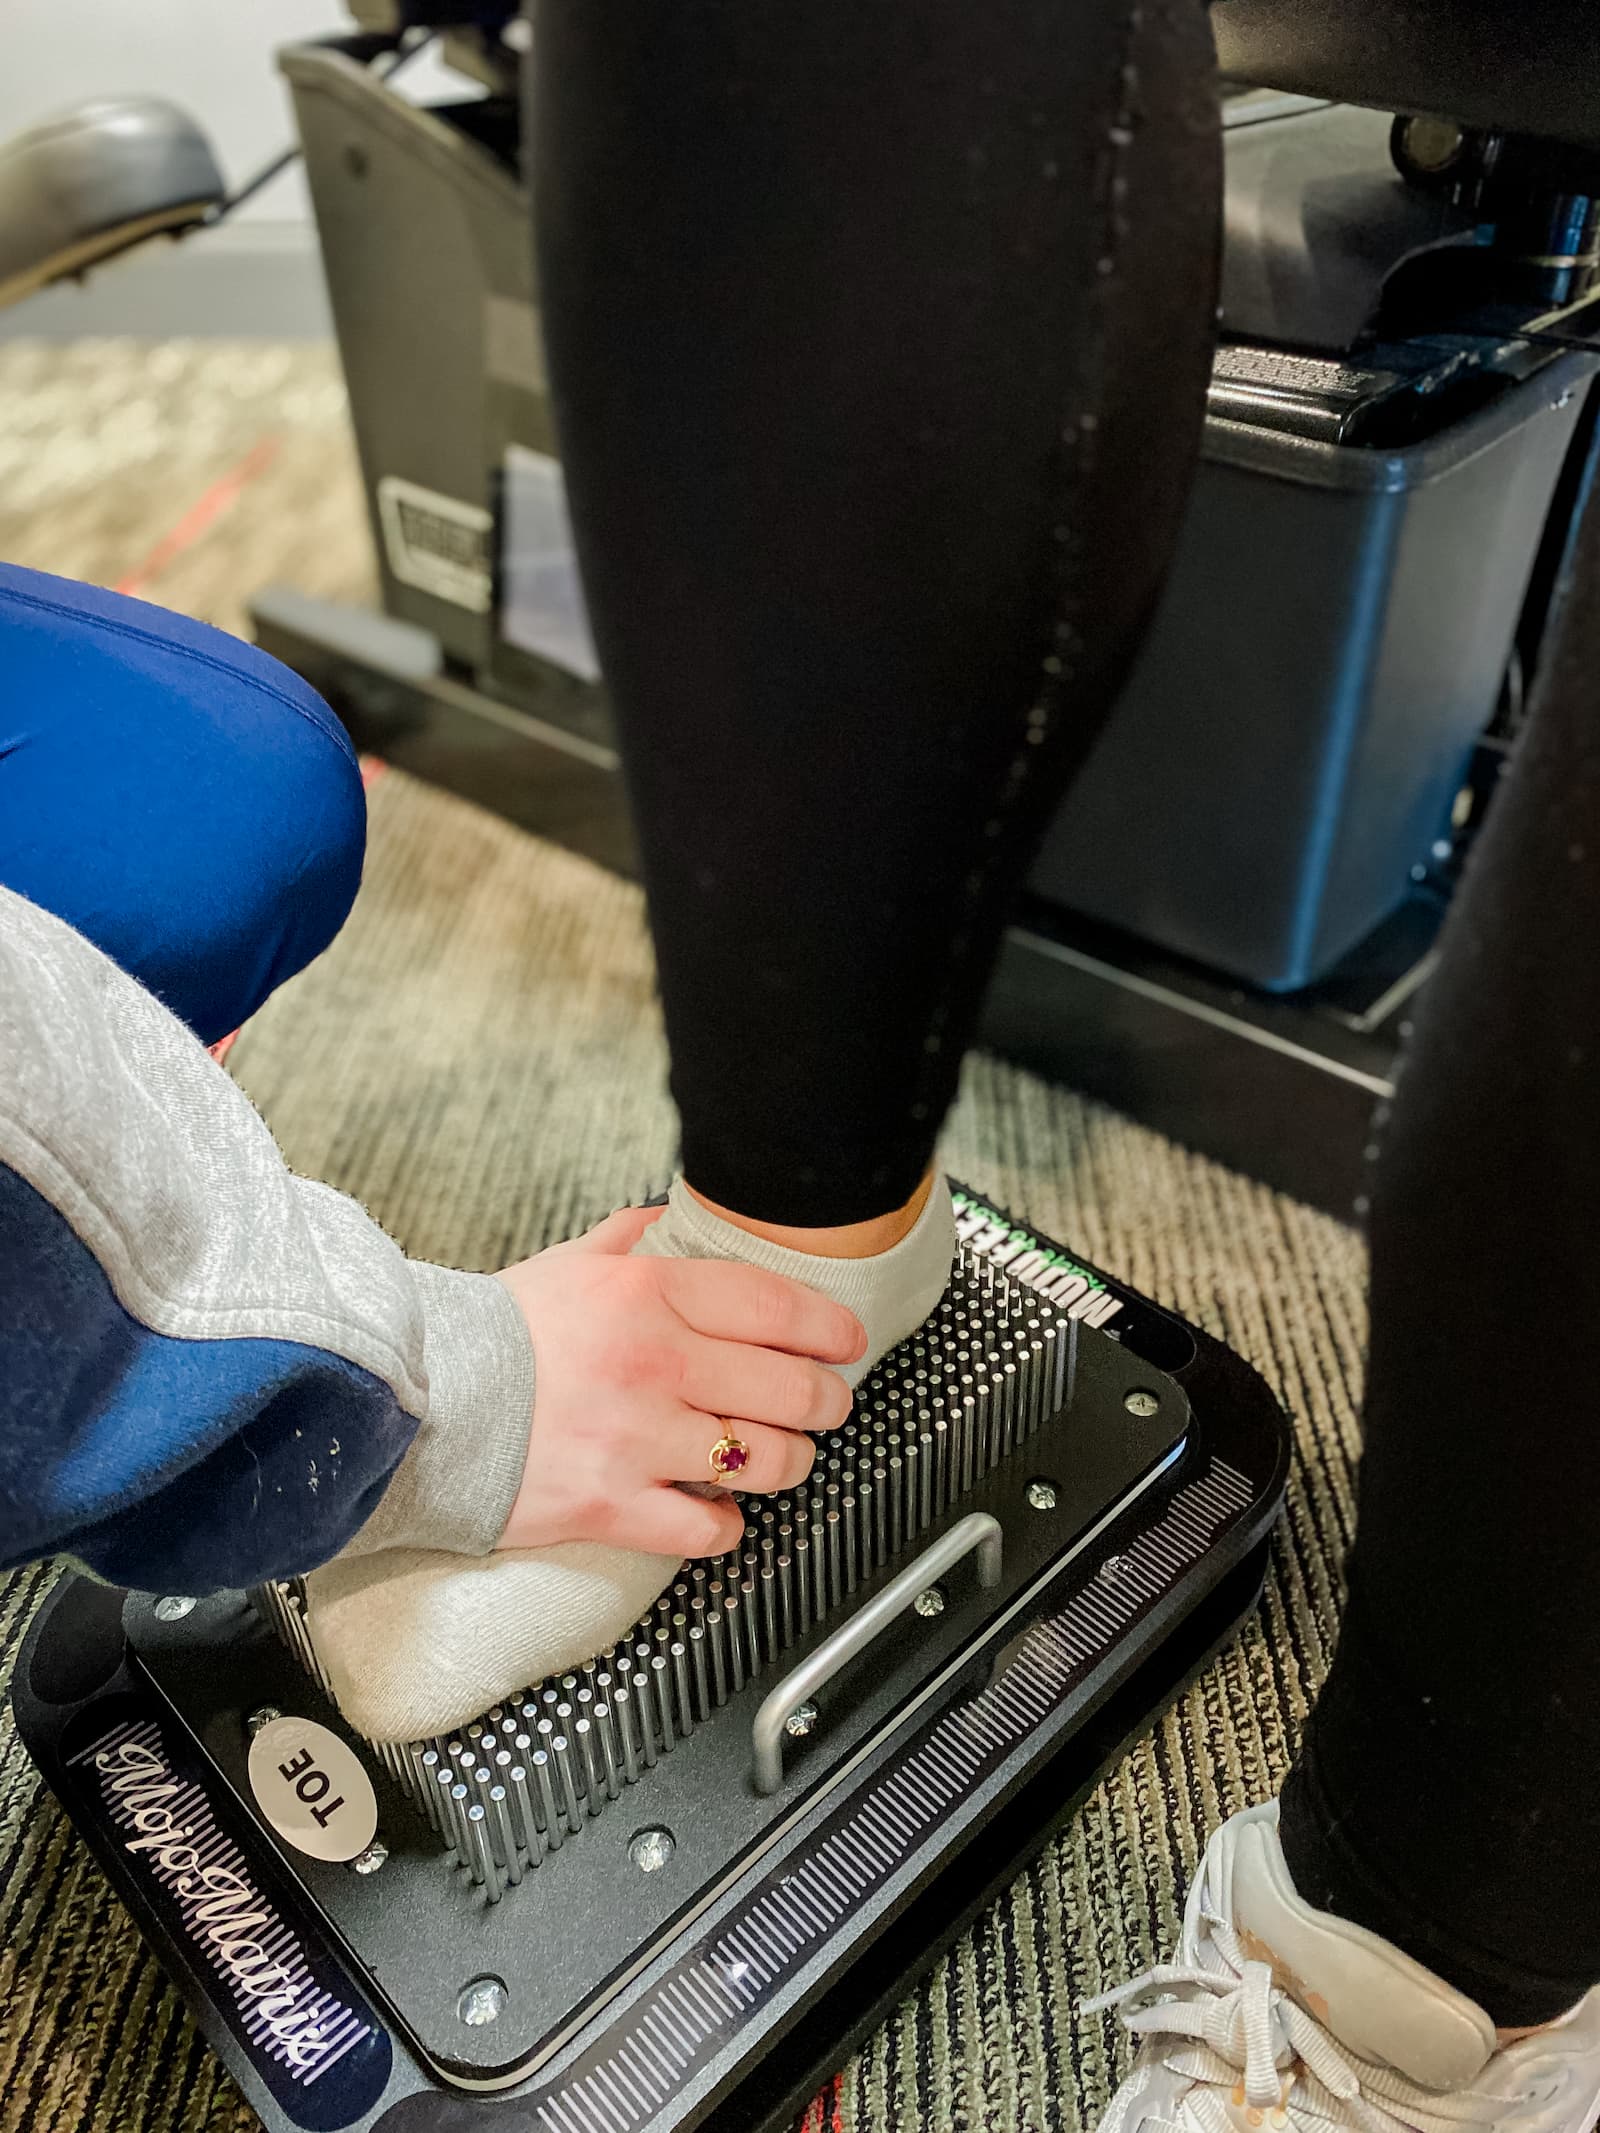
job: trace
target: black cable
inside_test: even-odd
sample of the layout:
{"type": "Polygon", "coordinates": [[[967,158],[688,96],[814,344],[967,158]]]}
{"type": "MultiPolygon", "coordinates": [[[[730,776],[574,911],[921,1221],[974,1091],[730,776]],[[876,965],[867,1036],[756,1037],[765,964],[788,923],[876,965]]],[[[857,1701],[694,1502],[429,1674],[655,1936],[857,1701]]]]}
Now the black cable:
{"type": "Polygon", "coordinates": [[[262,189],[302,155],[302,150],[297,143],[280,152],[239,188],[220,203],[207,219],[208,226],[219,222],[262,189]]]}

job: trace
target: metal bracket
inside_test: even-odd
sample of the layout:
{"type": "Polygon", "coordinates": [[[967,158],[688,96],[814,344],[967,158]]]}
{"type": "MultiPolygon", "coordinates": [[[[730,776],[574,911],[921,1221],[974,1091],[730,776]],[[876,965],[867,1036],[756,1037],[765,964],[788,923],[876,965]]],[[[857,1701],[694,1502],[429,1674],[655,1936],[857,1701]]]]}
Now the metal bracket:
{"type": "Polygon", "coordinates": [[[919,1595],[972,1551],[977,1550],[979,1583],[986,1590],[999,1585],[1002,1571],[1002,1527],[991,1513],[974,1513],[960,1520],[858,1610],[802,1662],[790,1670],[762,1702],[752,1723],[752,1779],[756,1792],[764,1797],[776,1793],[783,1784],[783,1743],[789,1715],[871,1643],[895,1618],[912,1607],[919,1595]]]}

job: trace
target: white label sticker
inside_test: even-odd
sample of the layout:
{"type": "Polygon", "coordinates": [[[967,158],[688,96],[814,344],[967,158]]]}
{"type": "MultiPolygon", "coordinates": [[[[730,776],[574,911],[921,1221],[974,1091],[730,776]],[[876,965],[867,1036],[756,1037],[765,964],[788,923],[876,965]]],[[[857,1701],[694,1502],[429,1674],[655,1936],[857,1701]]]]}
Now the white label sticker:
{"type": "Polygon", "coordinates": [[[377,483],[377,500],[389,566],[400,581],[478,614],[487,613],[493,596],[488,545],[492,519],[489,511],[391,474],[377,483]]]}
{"type": "Polygon", "coordinates": [[[371,1782],[354,1752],[327,1728],[302,1717],[281,1717],[270,1722],[253,1736],[247,1766],[252,1788],[263,1817],[281,1838],[311,1857],[334,1863],[354,1859],[372,1843],[377,1828],[377,1803],[371,1782]]]}

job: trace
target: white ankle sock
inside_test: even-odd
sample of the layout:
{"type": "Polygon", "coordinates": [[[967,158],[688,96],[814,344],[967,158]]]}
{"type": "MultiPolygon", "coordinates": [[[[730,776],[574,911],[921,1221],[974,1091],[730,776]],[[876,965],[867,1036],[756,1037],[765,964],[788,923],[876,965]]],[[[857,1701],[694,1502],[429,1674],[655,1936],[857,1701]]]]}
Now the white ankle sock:
{"type": "Polygon", "coordinates": [[[355,1729],[375,1740],[422,1740],[472,1720],[514,1692],[592,1657],[631,1628],[678,1572],[679,1559],[620,1550],[595,1543],[570,1543],[473,1558],[430,1550],[392,1549],[375,1555],[336,1559],[307,1578],[307,1624],[342,1713],[355,1729]]]}
{"type": "Polygon", "coordinates": [[[860,1361],[837,1368],[852,1387],[897,1344],[911,1335],[935,1309],[948,1284],[957,1244],[949,1185],[942,1174],[936,1175],[926,1204],[906,1237],[884,1252],[863,1258],[835,1258],[809,1254],[758,1237],[719,1216],[692,1195],[680,1176],[672,1186],[666,1211],[645,1233],[634,1251],[659,1256],[735,1260],[785,1275],[817,1290],[852,1310],[867,1329],[868,1347],[860,1361]]]}
{"type": "MultiPolygon", "coordinates": [[[[337,1559],[307,1578],[308,1627],[345,1718],[373,1740],[407,1741],[425,1738],[469,1721],[514,1692],[592,1657],[630,1629],[677,1573],[679,1561],[584,1542],[477,1557],[407,1547],[337,1559]]],[[[756,1237],[712,1213],[675,1182],[667,1208],[637,1248],[657,1255],[741,1260],[803,1281],[855,1311],[869,1333],[866,1354],[840,1372],[852,1386],[933,1311],[947,1284],[957,1245],[947,1181],[939,1176],[912,1231],[887,1252],[859,1260],[811,1256],[756,1237]]]]}

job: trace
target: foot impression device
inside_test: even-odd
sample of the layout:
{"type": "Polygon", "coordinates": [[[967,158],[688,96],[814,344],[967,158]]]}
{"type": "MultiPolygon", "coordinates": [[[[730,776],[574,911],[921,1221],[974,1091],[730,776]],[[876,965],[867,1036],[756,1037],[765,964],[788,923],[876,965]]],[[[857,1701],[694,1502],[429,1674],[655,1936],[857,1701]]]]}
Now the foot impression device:
{"type": "Polygon", "coordinates": [[[78,1579],[60,1584],[25,1644],[13,1696],[23,1741],[272,2132],[611,2133],[791,2126],[804,2104],[1255,1605],[1289,1460],[1286,1421],[1262,1380],[1227,1347],[959,1190],[960,1259],[940,1311],[868,1377],[804,1486],[783,1498],[748,1497],[741,1548],[685,1570],[627,1639],[448,1735],[402,1746],[372,1744],[345,1726],[320,1675],[294,1584],[208,1597],[124,1594],[78,1579]]]}

